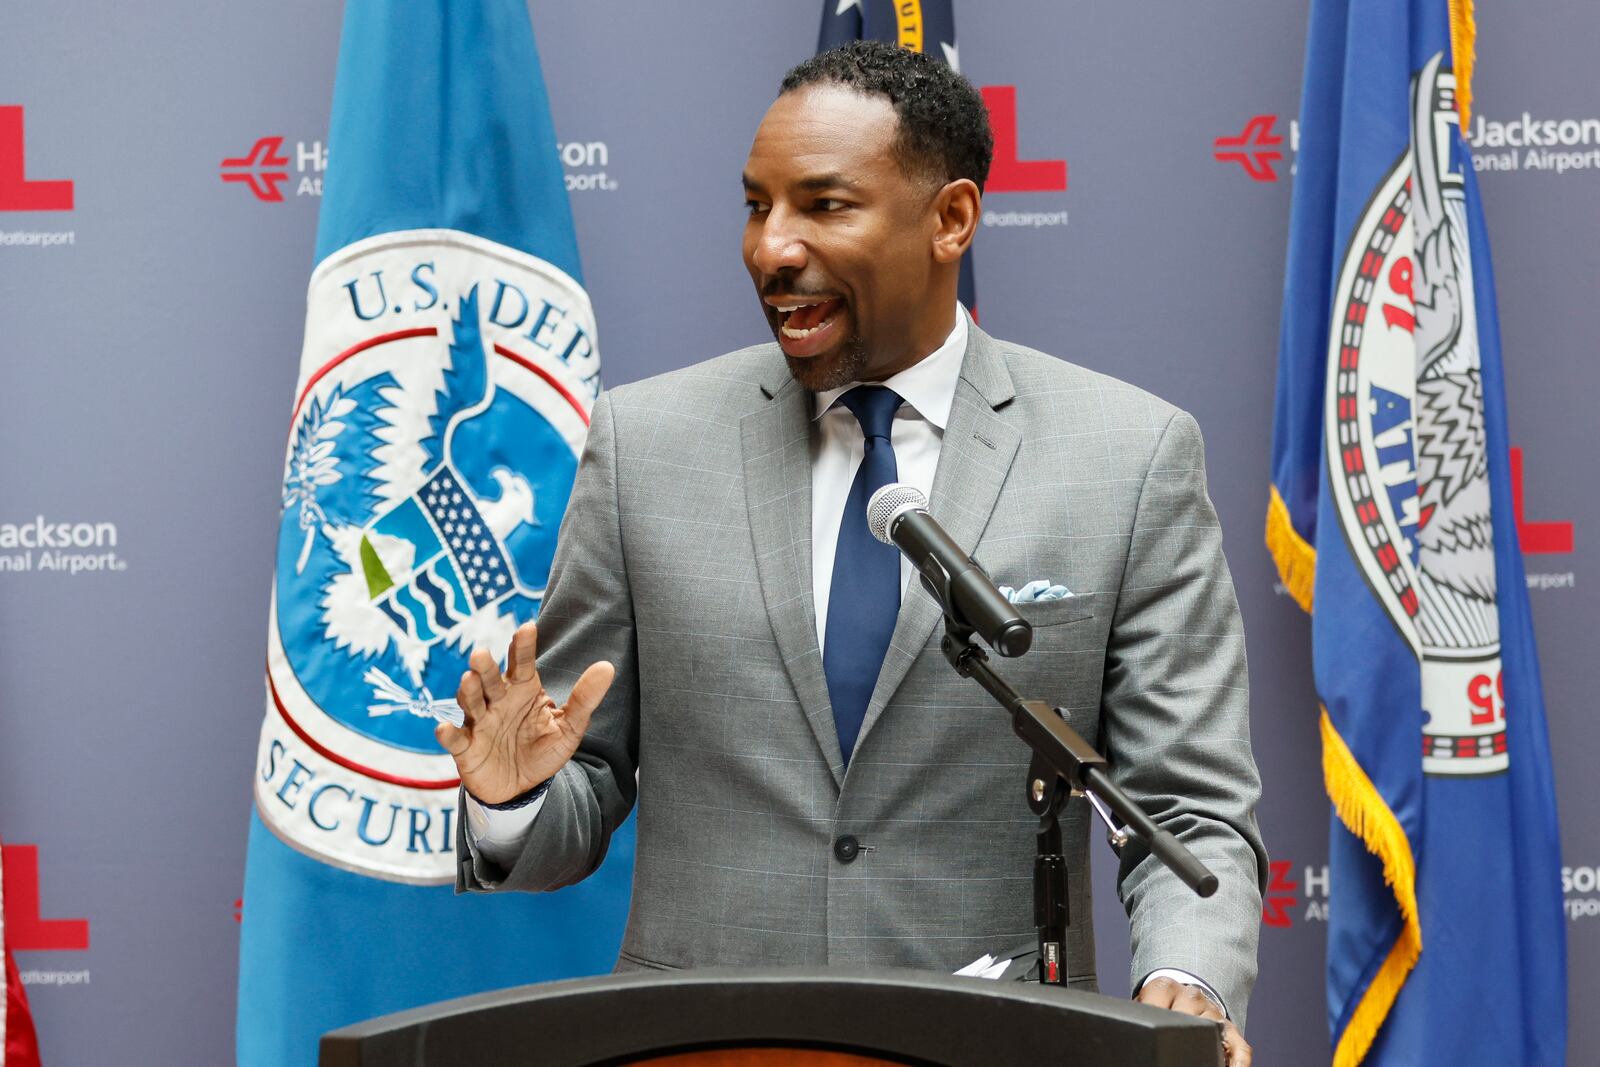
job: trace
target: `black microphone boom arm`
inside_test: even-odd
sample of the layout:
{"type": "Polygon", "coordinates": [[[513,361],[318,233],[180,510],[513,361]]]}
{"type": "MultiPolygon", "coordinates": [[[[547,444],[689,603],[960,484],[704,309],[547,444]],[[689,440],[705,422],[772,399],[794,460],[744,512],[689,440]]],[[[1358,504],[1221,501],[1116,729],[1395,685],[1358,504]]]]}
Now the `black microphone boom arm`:
{"type": "Polygon", "coordinates": [[[1057,710],[1041,701],[1025,699],[991,669],[983,651],[958,632],[948,630],[941,646],[947,659],[960,675],[973,678],[1011,713],[1013,730],[1030,747],[1041,761],[1076,791],[1096,796],[1122,820],[1129,832],[1201,897],[1209,897],[1217,890],[1217,878],[1171,832],[1158,827],[1150,817],[1109,778],[1107,761],[1074,730],[1057,710]]]}

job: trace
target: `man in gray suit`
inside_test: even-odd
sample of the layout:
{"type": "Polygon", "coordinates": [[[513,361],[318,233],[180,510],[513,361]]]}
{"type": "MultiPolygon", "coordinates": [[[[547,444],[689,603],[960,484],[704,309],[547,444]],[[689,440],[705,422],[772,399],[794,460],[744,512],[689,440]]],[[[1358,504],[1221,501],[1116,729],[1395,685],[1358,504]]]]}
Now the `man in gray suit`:
{"type": "MultiPolygon", "coordinates": [[[[550,890],[587,877],[637,801],[639,830],[633,900],[619,968],[848,963],[950,969],[1033,936],[1031,862],[1037,823],[1020,796],[1029,754],[987,695],[949,669],[939,650],[941,612],[892,549],[863,544],[861,508],[875,484],[906,480],[929,493],[931,514],[1004,585],[1049,596],[1017,599],[1035,631],[1032,652],[1001,666],[1018,691],[1059,704],[1077,731],[1108,755],[1116,781],[1219,876],[1219,892],[1202,901],[1150,856],[1129,847],[1118,883],[1133,930],[1133,978],[1140,1000],[1224,1021],[1232,1064],[1250,1061],[1240,1029],[1254,975],[1264,855],[1253,813],[1260,788],[1250,748],[1243,632],[1204,478],[1201,436],[1190,416],[1131,386],[982,333],[956,302],[959,263],[976,229],[992,145],[981,97],[955,72],[916,53],[867,42],[824,54],[792,70],[758,130],[744,176],[749,212],[743,254],[777,341],[605,393],[598,400],[539,621],[514,636],[503,675],[489,651],[476,651],[458,694],[467,722],[438,729],[464,781],[458,888],[550,890]]],[[[1071,879],[1070,983],[1095,988],[1085,802],[1074,800],[1062,819],[1071,879]]]]}

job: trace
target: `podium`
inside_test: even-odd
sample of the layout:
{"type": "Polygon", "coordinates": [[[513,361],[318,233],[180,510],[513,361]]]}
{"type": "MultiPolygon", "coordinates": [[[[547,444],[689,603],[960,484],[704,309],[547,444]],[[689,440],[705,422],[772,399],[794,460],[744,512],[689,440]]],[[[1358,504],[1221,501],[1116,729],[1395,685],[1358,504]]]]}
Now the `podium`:
{"type": "Polygon", "coordinates": [[[911,970],[826,968],[718,969],[640,972],[520,987],[462,998],[370,1020],[329,1033],[321,1039],[320,1067],[623,1067],[1002,1067],[1014,1064],[1047,1064],[1077,1067],[1221,1067],[1219,1027],[1211,1021],[1068,988],[967,978],[911,970]]]}

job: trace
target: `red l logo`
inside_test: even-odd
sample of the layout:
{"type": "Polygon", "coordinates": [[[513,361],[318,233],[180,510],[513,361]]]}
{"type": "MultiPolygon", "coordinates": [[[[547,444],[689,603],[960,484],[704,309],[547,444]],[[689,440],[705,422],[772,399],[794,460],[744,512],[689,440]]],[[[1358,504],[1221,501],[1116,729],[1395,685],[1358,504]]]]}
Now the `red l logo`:
{"type": "Polygon", "coordinates": [[[1574,552],[1574,524],[1570,522],[1529,522],[1524,520],[1524,487],[1523,450],[1514,446],[1510,451],[1510,469],[1514,513],[1521,549],[1524,554],[1565,554],[1574,552]]]}
{"type": "Polygon", "coordinates": [[[1016,86],[983,86],[981,95],[989,111],[994,143],[994,154],[986,186],[987,192],[1064,191],[1067,187],[1067,165],[1065,160],[1018,160],[1018,149],[1016,86]]]}
{"type": "Polygon", "coordinates": [[[6,939],[14,951],[56,950],[86,950],[89,946],[89,922],[84,919],[41,919],[40,912],[38,845],[5,845],[0,851],[0,860],[4,866],[4,915],[6,939]]]}
{"type": "Polygon", "coordinates": [[[0,106],[0,211],[71,211],[74,206],[74,183],[68,180],[30,181],[26,179],[23,109],[20,105],[0,106]]]}

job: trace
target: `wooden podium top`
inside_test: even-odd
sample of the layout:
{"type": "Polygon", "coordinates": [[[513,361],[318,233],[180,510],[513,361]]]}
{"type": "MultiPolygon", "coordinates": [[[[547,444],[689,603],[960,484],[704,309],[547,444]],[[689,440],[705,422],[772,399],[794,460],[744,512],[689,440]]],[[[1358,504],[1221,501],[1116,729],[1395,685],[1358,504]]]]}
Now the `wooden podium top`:
{"type": "Polygon", "coordinates": [[[321,1042],[321,1067],[712,1067],[981,1067],[1059,1061],[1077,1067],[1221,1067],[1220,1029],[1214,1022],[1068,988],[993,981],[912,970],[824,968],[719,969],[639,972],[496,991],[391,1015],[327,1034],[321,1042]]]}

